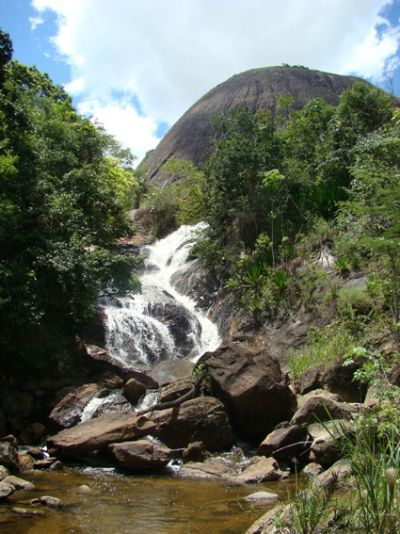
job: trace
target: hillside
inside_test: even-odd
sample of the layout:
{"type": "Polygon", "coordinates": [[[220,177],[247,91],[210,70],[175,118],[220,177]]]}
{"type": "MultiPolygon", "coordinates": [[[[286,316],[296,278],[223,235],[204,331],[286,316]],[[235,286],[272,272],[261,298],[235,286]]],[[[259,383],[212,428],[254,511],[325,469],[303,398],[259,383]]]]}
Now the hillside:
{"type": "Polygon", "coordinates": [[[160,167],[169,159],[179,159],[190,160],[197,166],[209,155],[210,139],[213,133],[212,118],[215,113],[231,110],[240,105],[245,106],[254,113],[257,109],[266,109],[275,114],[277,110],[277,102],[279,97],[294,97],[294,102],[290,110],[297,110],[302,108],[308,100],[319,97],[324,99],[327,103],[336,105],[340,94],[346,89],[355,83],[359,78],[328,73],[297,66],[292,67],[284,66],[254,69],[235,75],[211,90],[193,105],[171,128],[156,148],[143,162],[147,171],[148,177],[163,184],[163,178],[160,172],[160,167]]]}

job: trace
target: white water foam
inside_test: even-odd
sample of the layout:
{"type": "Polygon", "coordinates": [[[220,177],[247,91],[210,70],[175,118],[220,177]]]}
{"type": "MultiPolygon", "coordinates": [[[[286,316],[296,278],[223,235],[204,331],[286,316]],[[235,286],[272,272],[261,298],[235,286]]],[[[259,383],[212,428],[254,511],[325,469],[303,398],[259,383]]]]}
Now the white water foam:
{"type": "Polygon", "coordinates": [[[189,325],[186,341],[190,349],[190,356],[195,362],[204,352],[215,350],[221,342],[217,326],[211,322],[204,311],[198,309],[194,300],[187,296],[181,294],[171,285],[171,278],[187,261],[191,250],[202,231],[208,226],[204,222],[193,226],[185,225],[152,245],[145,248],[147,255],[144,271],[140,278],[141,286],[141,293],[107,300],[104,307],[107,318],[107,350],[133,365],[140,364],[147,367],[162,360],[179,358],[189,354],[181,354],[182,348],[178,346],[168,321],[163,322],[162,315],[153,311],[169,306],[181,310],[186,321],[189,325]]]}

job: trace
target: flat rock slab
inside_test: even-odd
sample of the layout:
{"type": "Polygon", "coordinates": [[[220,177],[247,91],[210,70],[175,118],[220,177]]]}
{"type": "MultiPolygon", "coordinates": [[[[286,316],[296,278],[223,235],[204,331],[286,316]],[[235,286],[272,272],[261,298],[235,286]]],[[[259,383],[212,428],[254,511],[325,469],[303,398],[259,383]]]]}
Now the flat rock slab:
{"type": "Polygon", "coordinates": [[[104,448],[113,443],[133,440],[155,431],[156,427],[156,423],[142,416],[137,417],[133,415],[128,414],[126,415],[108,415],[96,418],[64,430],[49,438],[47,442],[49,447],[54,449],[56,455],[63,457],[71,457],[83,455],[91,451],[104,448]]]}
{"type": "Polygon", "coordinates": [[[215,479],[217,478],[230,479],[233,474],[229,466],[221,459],[216,458],[203,462],[191,462],[186,464],[181,467],[177,474],[177,478],[188,479],[215,479]]]}
{"type": "Polygon", "coordinates": [[[0,501],[6,499],[14,493],[16,489],[13,485],[3,480],[3,481],[0,482],[0,501]]]}

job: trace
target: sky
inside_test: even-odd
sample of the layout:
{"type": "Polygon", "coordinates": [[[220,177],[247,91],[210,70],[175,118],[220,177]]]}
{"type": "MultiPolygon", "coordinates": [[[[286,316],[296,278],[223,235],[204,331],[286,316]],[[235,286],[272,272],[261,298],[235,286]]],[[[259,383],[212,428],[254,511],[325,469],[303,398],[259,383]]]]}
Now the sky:
{"type": "Polygon", "coordinates": [[[148,150],[154,148],[168,129],[200,97],[215,86],[235,74],[249,69],[283,64],[298,65],[341,74],[354,74],[367,79],[400,96],[400,0],[0,0],[0,28],[10,34],[14,48],[14,58],[48,73],[55,83],[62,84],[71,95],[78,111],[99,122],[125,146],[130,148],[140,161],[148,150]]]}

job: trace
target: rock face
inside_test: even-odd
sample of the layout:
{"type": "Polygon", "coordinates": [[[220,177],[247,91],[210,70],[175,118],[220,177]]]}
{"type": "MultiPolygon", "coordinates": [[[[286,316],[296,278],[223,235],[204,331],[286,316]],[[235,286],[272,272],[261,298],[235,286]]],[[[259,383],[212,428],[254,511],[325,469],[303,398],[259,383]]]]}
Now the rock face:
{"type": "Polygon", "coordinates": [[[336,75],[308,69],[303,67],[268,67],[251,70],[234,76],[210,91],[192,106],[177,122],[168,132],[153,152],[144,160],[143,165],[148,172],[148,176],[161,184],[165,182],[165,178],[161,175],[160,168],[164,162],[171,158],[189,160],[198,165],[204,160],[208,153],[210,145],[210,138],[213,134],[212,118],[215,113],[231,110],[240,105],[248,107],[253,114],[257,109],[266,109],[275,114],[277,110],[277,97],[282,96],[294,96],[295,102],[292,109],[301,109],[309,99],[319,97],[332,104],[337,104],[339,94],[360,79],[353,77],[336,75]]]}
{"type": "Polygon", "coordinates": [[[233,424],[244,438],[258,444],[278,423],[290,419],[296,407],[296,398],[288,386],[287,379],[282,373],[279,363],[262,350],[254,350],[245,344],[231,343],[221,347],[212,353],[206,353],[198,362],[204,364],[211,379],[213,390],[216,395],[226,405],[233,424]]]}
{"type": "Polygon", "coordinates": [[[170,450],[166,448],[146,440],[138,440],[138,441],[115,444],[111,444],[109,448],[120,466],[124,468],[136,471],[156,471],[165,467],[170,459],[170,450]]]}

